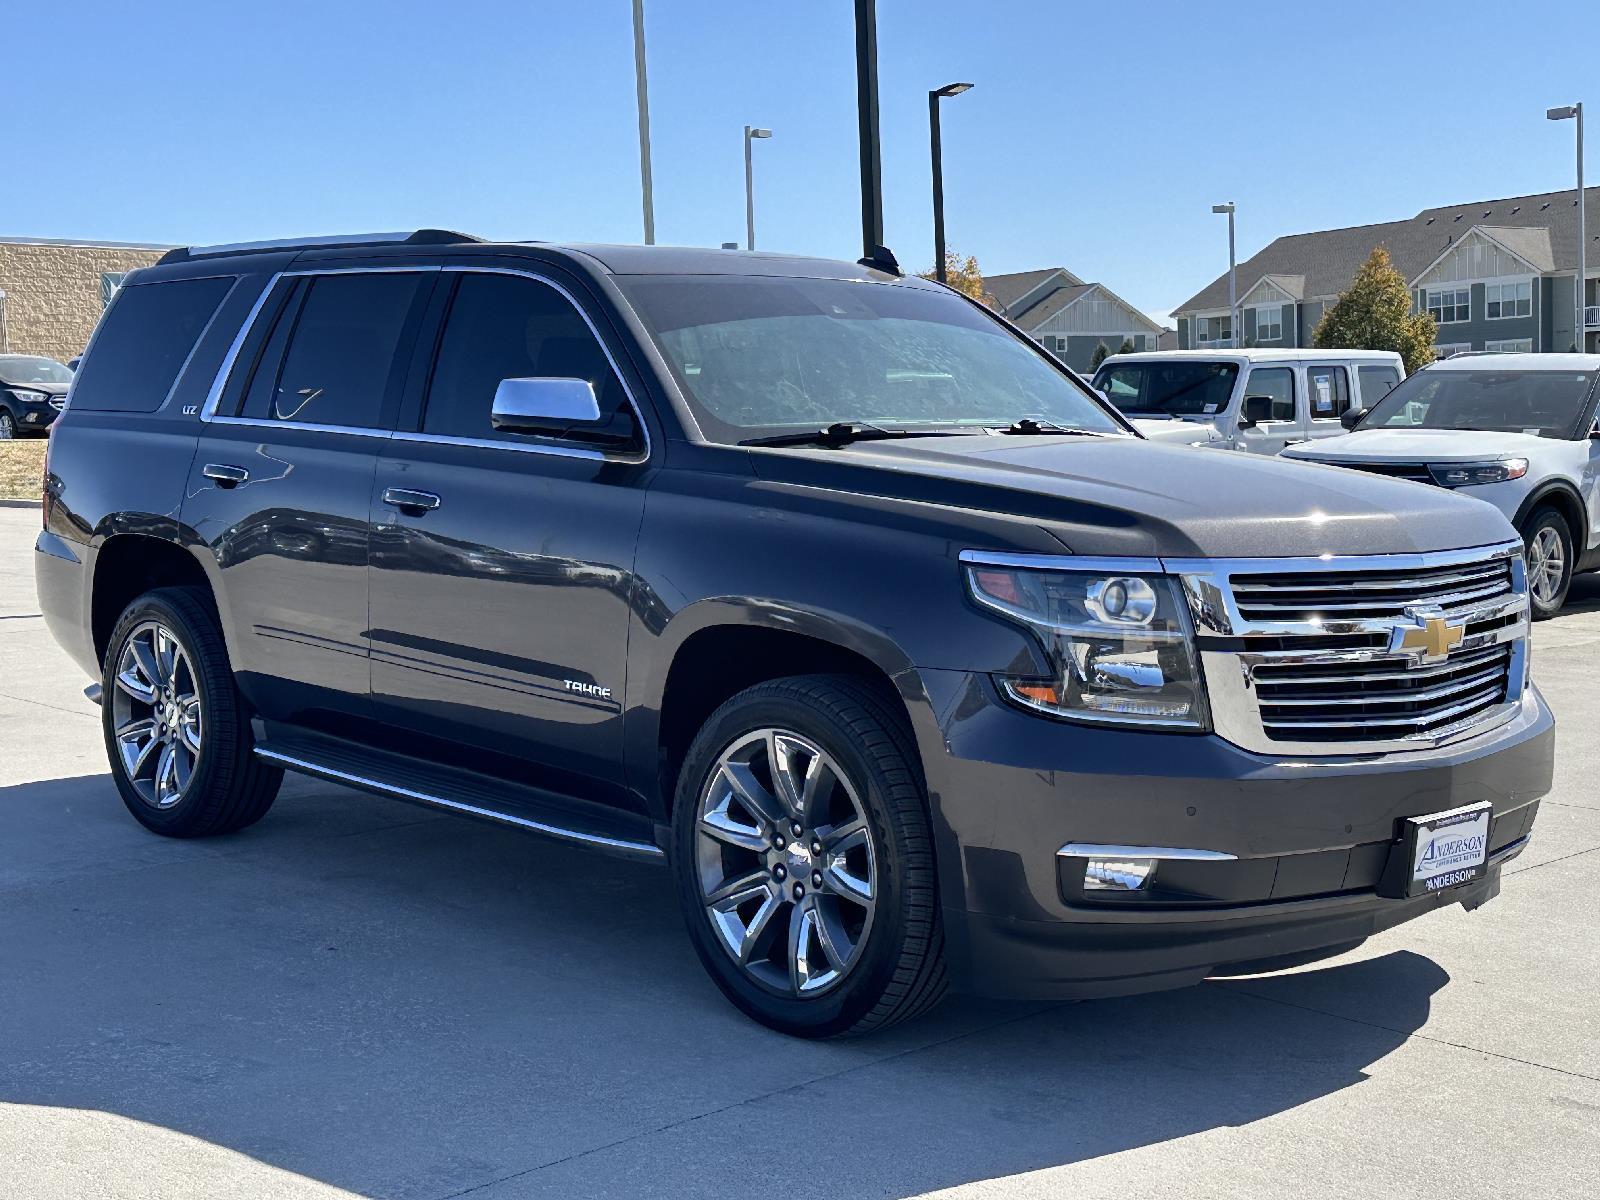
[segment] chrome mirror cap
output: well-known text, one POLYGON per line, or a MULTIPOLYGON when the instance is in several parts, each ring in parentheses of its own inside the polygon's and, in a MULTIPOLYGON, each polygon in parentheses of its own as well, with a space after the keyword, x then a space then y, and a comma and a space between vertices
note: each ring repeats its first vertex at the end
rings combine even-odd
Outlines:
POLYGON ((492 406, 492 424, 495 429, 512 431, 599 422, 600 412, 593 384, 585 379, 553 377, 504 379, 497 387, 492 406))

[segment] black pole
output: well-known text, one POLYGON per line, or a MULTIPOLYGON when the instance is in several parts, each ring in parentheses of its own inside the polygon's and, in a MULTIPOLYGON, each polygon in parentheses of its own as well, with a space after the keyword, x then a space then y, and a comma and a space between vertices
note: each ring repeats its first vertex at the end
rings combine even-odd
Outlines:
POLYGON ((943 284, 947 281, 942 167, 942 153, 940 119, 940 93, 932 89, 929 94, 930 143, 932 164, 932 182, 934 241, 934 265, 936 279, 943 284))
POLYGON ((855 29, 857 68, 863 247, 863 257, 872 258, 877 247, 883 245, 883 222, 879 128, 875 0, 855 0, 855 29))

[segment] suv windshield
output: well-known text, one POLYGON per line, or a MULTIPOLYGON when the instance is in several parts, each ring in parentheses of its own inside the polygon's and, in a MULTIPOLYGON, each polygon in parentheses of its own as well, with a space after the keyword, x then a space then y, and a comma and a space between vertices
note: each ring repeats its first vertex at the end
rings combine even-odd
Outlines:
POLYGON ((73 379, 73 372, 63 364, 47 358, 27 356, 0 357, 0 382, 9 385, 20 385, 36 383, 70 384, 73 379))
POLYGON ((1226 411, 1238 374, 1238 365, 1226 362, 1193 361, 1122 362, 1103 366, 1094 383, 1124 413, 1152 414, 1176 416, 1211 415, 1226 411))
POLYGON ((1392 428, 1496 431, 1522 433, 1561 439, 1575 437, 1596 373, 1567 370, 1485 370, 1424 370, 1403 382, 1382 399, 1360 423, 1361 429, 1392 428))
POLYGON ((1108 433, 1126 432, 1113 415, 1032 346, 964 300, 942 291, 855 281, 778 277, 698 276, 631 276, 618 279, 663 355, 707 438, 727 442, 846 423, 919 429, 1006 426, 1024 417, 1066 428, 1108 433))

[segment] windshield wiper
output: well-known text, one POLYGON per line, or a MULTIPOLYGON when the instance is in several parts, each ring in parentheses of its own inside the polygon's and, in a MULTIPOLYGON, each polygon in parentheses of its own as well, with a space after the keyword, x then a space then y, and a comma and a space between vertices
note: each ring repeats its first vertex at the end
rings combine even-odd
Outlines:
POLYGON ((817 443, 829 446, 840 446, 858 441, 950 436, 962 436, 962 431, 943 429, 888 428, 861 421, 833 423, 822 429, 766 436, 743 440, 737 444, 744 446, 779 446, 817 443))
POLYGON ((1042 420, 1030 417, 1024 417, 1001 429, 1002 434, 1027 436, 1036 435, 1071 435, 1097 437, 1113 437, 1122 435, 1105 431, 1091 430, 1085 428, 1064 426, 1048 420, 1042 420))

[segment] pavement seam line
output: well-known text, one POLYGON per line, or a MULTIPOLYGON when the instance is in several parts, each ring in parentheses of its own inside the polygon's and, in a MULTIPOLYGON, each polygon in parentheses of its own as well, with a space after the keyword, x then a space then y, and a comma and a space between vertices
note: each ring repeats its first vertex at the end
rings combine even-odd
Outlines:
MULTIPOLYGON (((1595 1083, 1600 1083, 1600 1077, 1522 1058, 1414 1031, 1409 1034, 1403 1029, 1275 997, 1263 995, 1235 983, 1222 990, 1230 991, 1262 1001, 1319 1015, 1368 1028, 1402 1035, 1405 1041, 1418 1040, 1475 1053, 1496 1059, 1595 1083)), ((1213 984, 1219 981, 1206 981, 1213 984)))
POLYGON ((1547 866, 1562 862, 1588 854, 1595 853, 1600 847, 1592 847, 1538 863, 1528 864, 1507 870, 1503 873, 1508 876, 1524 873, 1547 866))
POLYGON ((653 1129, 643 1130, 605 1144, 578 1151, 456 1191, 440 1195, 434 1200, 452 1200, 560 1165, 612 1150, 624 1145, 778 1096, 927 1051, 955 1044, 971 1037, 1001 1029, 1017 1023, 1072 1007, 1077 1001, 1068 1002, 1038 1009, 979 1028, 832 1071, 803 1082, 745 1098, 719 1107, 667 1122, 653 1129))
POLYGON ((0 698, 10 699, 20 703, 34 705, 54 711, 72 715, 97 719, 97 712, 85 712, 79 709, 68 708, 29 697, 18 696, 7 692, 0 692, 0 698))

